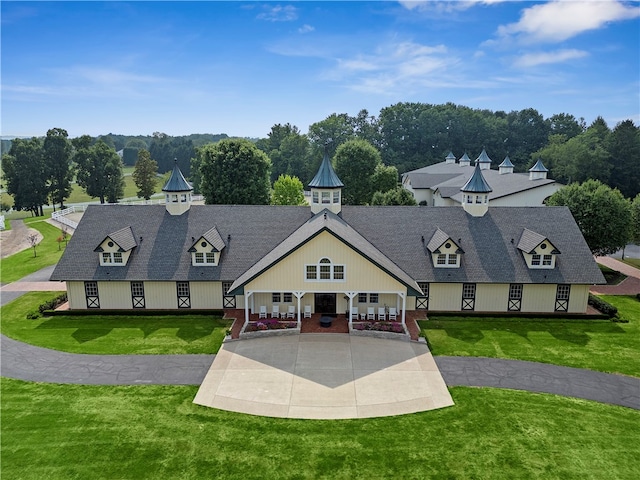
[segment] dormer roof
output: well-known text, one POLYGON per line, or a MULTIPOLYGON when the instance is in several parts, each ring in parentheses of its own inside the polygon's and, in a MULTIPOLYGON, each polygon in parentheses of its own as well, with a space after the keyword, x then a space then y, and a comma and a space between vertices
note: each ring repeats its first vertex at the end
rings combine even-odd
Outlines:
POLYGON ((463 156, 459 159, 459 163, 462 164, 467 163, 465 164, 470 164, 471 160, 468 156, 466 152, 465 152, 463 156))
POLYGON ((137 246, 137 243, 133 234, 132 230, 130 226, 128 226, 107 235, 94 250, 94 252, 101 252, 104 250, 101 246, 105 241, 109 240, 118 246, 118 252, 125 252, 130 250, 137 246))
POLYGON ((311 188, 342 188, 344 185, 337 175, 333 167, 326 151, 325 152, 322 163, 313 179, 309 182, 308 186, 311 188))
POLYGON ((226 245, 219 232, 215 226, 206 232, 194 242, 188 251, 192 252, 196 251, 195 245, 202 240, 206 241, 212 247, 211 251, 216 252, 220 252, 224 249, 226 245))
POLYGON ((450 236, 438 227, 431 238, 427 245, 427 249, 432 253, 440 253, 439 248, 447 242, 452 242, 457 248, 456 253, 465 253, 456 242, 452 240, 450 236))
POLYGON ((455 163, 456 159, 455 155, 450 151, 446 157, 445 156, 445 161, 449 163, 455 163))
POLYGON ((177 164, 175 161, 174 167, 169 178, 166 183, 162 189, 162 191, 167 192, 183 192, 192 191, 193 188, 189 182, 187 182, 177 164))
POLYGON ((520 239, 518 243, 517 248, 524 252, 529 254, 533 253, 535 249, 545 241, 551 245, 552 249, 549 253, 556 254, 560 254, 560 252, 546 236, 545 236, 525 228, 522 233, 520 239))
POLYGON ((491 188, 483 177, 479 163, 476 164, 474 171, 471 177, 464 186, 459 189, 463 192, 474 193, 487 193, 492 192, 491 188))

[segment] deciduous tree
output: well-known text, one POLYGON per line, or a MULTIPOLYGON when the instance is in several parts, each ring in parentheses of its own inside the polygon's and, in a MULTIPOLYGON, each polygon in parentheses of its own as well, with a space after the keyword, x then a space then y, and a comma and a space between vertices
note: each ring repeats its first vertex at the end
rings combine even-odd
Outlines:
POLYGON ((575 183, 562 188, 552 195, 547 203, 552 206, 565 205, 569 208, 593 254, 598 256, 612 254, 625 246, 632 236, 631 219, 631 206, 629 201, 623 197, 619 190, 613 189, 596 180, 589 180, 581 184, 575 183))
POLYGON ((289 175, 281 175, 274 183, 271 203, 274 205, 303 205, 306 203, 304 195, 304 188, 302 182, 297 177, 293 177, 289 175))
POLYGON ((138 152, 138 159, 135 165, 134 171, 132 175, 134 182, 138 189, 136 196, 149 200, 156 190, 158 167, 157 162, 151 159, 150 154, 146 149, 140 149, 138 152))
POLYGON ((49 191, 50 197, 53 203, 59 203, 60 208, 64 208, 64 200, 71 194, 71 182, 73 178, 73 170, 70 162, 72 149, 71 144, 68 139, 68 135, 67 131, 61 128, 54 128, 47 131, 46 137, 44 141, 44 157, 49 184, 49 191))
POLYGON ((413 206, 417 205, 415 199, 408 190, 400 186, 396 186, 394 189, 384 192, 385 193, 379 191, 375 192, 372 198, 371 205, 396 205, 413 206))
POLYGON ((99 198, 101 203, 109 202, 114 203, 123 196, 124 187, 122 171, 122 162, 116 152, 100 139, 95 145, 88 149, 77 149, 74 159, 78 167, 77 174, 77 182, 86 192, 89 196, 99 198))
POLYGON ((372 179, 377 167, 381 162, 380 154, 377 149, 367 142, 359 139, 354 139, 346 142, 339 146, 335 155, 335 167, 336 173, 345 186, 343 192, 343 200, 345 204, 358 205, 363 205, 369 203, 375 190, 372 179))
POLYGON ((252 142, 242 139, 226 139, 214 144, 206 145, 197 149, 197 155, 200 159, 201 188, 206 204, 269 204, 271 191, 269 178, 270 174, 271 163, 267 155, 256 147, 252 142))
POLYGON ((14 197, 14 209, 31 211, 33 215, 43 215, 43 205, 47 203, 48 193, 42 141, 36 137, 29 139, 17 139, 13 140, 9 153, 2 156, 2 167, 6 184, 7 192, 14 197))

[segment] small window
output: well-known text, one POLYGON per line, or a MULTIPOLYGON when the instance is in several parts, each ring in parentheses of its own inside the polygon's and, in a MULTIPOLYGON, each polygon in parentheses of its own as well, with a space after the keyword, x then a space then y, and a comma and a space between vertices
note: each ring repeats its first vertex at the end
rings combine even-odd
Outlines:
POLYGON ((319 202, 319 195, 317 191, 313 191, 312 196, 312 201, 314 204, 318 204, 319 202))
POLYGON ((449 254, 448 257, 448 264, 451 265, 456 265, 457 263, 457 254, 449 254))
POLYGON ((195 255, 195 263, 198 264, 203 264, 204 262, 204 254, 201 252, 196 252, 195 255))
POLYGON ((532 257, 531 264, 535 266, 539 266, 541 261, 541 255, 537 254, 533 254, 532 257))
POLYGON ((181 201, 182 203, 186 203, 187 198, 186 194, 181 194, 181 201))
POLYGON ((137 297, 144 296, 144 287, 143 282, 131 282, 131 289, 132 295, 137 297))
POLYGON ((474 284, 463 284, 463 298, 467 299, 471 299, 475 298, 476 285, 474 284))
POLYGON ((281 301, 281 295, 279 292, 275 292, 273 293, 272 294, 272 303, 280 303, 281 301))
POLYGON ((440 265, 445 265, 446 263, 447 255, 445 254, 438 254, 437 259, 437 264, 440 265))
POLYGON ((330 204, 331 199, 330 192, 323 191, 322 194, 322 203, 325 204, 330 204))
POLYGON ((91 281, 87 281, 89 282, 85 282, 85 290, 86 296, 98 296, 98 289, 97 282, 91 281))
POLYGON ((222 282, 222 286, 223 294, 224 295, 226 296, 228 293, 232 284, 232 282, 222 282))
POLYGON ((365 304, 363 303, 367 303, 367 294, 365 293, 359 293, 358 296, 358 303, 365 304))
POLYGON ((317 278, 317 266, 315 265, 307 265, 306 268, 306 279, 309 280, 316 280, 317 278))
POLYGON ((323 280, 330 280, 331 278, 331 266, 329 265, 320 265, 320 279, 323 280))
POLYGON ((378 303, 379 299, 379 294, 377 293, 370 293, 369 296, 369 303, 378 303))
POLYGON ((333 203, 336 204, 340 204, 340 192, 341 191, 337 190, 333 192, 333 203))
POLYGON ((123 263, 123 259, 122 254, 121 252, 114 252, 113 255, 113 259, 114 263, 121 264, 123 263))
POLYGON ((291 303, 292 301, 292 293, 288 292, 284 292, 286 293, 283 293, 283 302, 286 303, 291 303))
POLYGON ((569 299, 570 291, 570 285, 561 284, 557 286, 557 293, 556 298, 560 300, 567 300, 569 299))
POLYGON ((178 203, 178 196, 177 194, 173 194, 171 197, 172 203, 178 203))
POLYGON ((178 296, 182 297, 185 296, 185 297, 190 295, 189 288, 189 283, 187 282, 177 282, 177 292, 178 296))
POLYGON ((343 280, 344 278, 344 266, 342 265, 335 265, 334 268, 334 277, 333 275, 334 280, 343 280))
POLYGON ((548 266, 552 265, 552 255, 545 254, 544 256, 543 254, 543 264, 544 266, 548 266))
POLYGON ((103 263, 108 264, 106 263, 111 263, 111 254, 107 252, 103 252, 102 255, 103 263))
POLYGON ((206 263, 213 264, 215 263, 215 253, 213 252, 207 252, 206 255, 206 263))
POLYGON ((480 195, 476 195, 475 199, 475 203, 477 204, 481 204, 482 202, 482 197, 480 195))

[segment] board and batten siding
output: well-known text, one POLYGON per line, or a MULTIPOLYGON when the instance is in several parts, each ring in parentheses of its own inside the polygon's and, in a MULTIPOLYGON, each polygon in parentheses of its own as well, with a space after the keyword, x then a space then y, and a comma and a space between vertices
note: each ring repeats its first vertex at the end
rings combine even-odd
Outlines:
POLYGON ((390 292, 407 291, 405 286, 348 246, 327 232, 323 232, 245 285, 245 290, 256 291, 288 292, 299 290, 314 292, 344 292, 348 291, 369 292, 390 292), (306 281, 306 265, 317 265, 322 258, 330 258, 332 265, 345 265, 345 281, 306 281))

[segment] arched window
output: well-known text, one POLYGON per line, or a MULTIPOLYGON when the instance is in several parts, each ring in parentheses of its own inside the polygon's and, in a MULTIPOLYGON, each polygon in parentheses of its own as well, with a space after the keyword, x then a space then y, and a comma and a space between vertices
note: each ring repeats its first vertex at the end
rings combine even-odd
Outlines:
POLYGON ((334 264, 328 257, 321 258, 317 264, 311 264, 305 265, 305 278, 309 281, 345 281, 345 265, 334 264))

